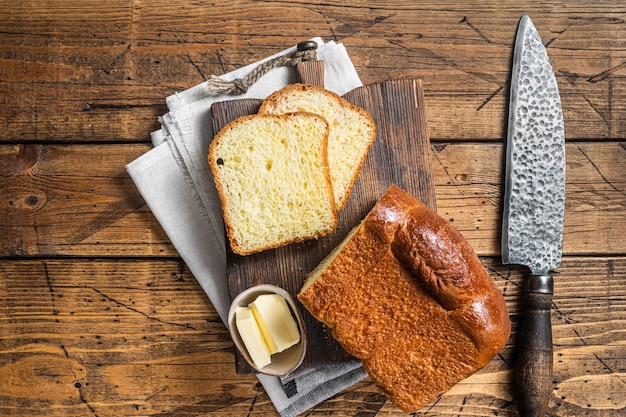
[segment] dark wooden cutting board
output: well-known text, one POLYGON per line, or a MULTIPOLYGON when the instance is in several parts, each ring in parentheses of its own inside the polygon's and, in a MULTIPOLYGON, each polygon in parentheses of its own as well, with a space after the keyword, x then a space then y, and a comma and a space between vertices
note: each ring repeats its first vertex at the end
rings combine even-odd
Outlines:
MULTIPOLYGON (((231 299, 244 290, 257 284, 268 283, 282 287, 295 297, 302 285, 306 276, 366 215, 391 184, 396 184, 418 198, 432 209, 437 209, 430 157, 430 146, 425 119, 424 100, 421 81, 417 79, 398 79, 371 84, 352 90, 343 96, 348 101, 369 111, 376 123, 377 137, 364 163, 347 205, 339 215, 338 227, 334 233, 319 239, 290 245, 247 256, 238 256, 228 249, 228 263, 227 270, 231 299)), ((302 366, 308 367, 340 362, 353 359, 332 337, 329 330, 310 315, 300 304, 308 338, 307 354, 302 366)), ((261 100, 243 99, 214 103, 211 110, 213 127, 216 133, 229 122, 240 116, 257 113, 261 100)), ((323 81, 323 62, 316 61, 297 64, 299 81, 321 85, 323 81)), ((241 356, 237 353, 237 373, 252 373, 252 369, 241 356)))

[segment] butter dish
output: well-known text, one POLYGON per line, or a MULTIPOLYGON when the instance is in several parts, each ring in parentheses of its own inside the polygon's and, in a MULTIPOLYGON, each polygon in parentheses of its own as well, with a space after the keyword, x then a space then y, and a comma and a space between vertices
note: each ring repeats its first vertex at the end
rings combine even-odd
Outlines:
POLYGON ((236 347, 240 352, 246 361, 258 372, 269 375, 278 376, 284 376, 296 370, 301 364, 304 358, 306 351, 306 344, 307 340, 301 315, 292 296, 282 288, 273 285, 265 284, 261 284, 249 288, 241 293, 232 301, 228 315, 228 326, 231 337, 236 347), (294 345, 282 351, 271 355, 271 362, 261 368, 257 367, 246 347, 242 337, 237 327, 236 313, 238 308, 246 307, 253 303, 260 295, 277 294, 284 298, 291 314, 294 318, 300 334, 300 340, 294 345))

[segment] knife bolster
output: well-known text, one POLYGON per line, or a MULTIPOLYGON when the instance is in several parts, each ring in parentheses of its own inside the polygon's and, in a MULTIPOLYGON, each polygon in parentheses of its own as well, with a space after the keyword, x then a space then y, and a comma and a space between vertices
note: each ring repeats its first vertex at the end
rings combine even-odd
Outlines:
POLYGON ((528 278, 526 282, 526 286, 525 291, 532 293, 549 294, 553 294, 554 284, 553 278, 547 274, 531 274, 528 278))

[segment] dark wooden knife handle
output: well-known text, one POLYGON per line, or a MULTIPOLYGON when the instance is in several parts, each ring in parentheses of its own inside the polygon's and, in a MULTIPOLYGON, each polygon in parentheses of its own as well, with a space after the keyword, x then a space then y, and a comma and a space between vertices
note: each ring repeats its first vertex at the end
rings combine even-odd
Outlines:
POLYGON ((552 389, 553 349, 551 322, 551 308, 553 292, 553 280, 549 275, 531 275, 528 279, 525 294, 525 310, 519 336, 516 378, 515 384, 516 390, 516 397, 521 417, 540 417, 545 414, 552 389))

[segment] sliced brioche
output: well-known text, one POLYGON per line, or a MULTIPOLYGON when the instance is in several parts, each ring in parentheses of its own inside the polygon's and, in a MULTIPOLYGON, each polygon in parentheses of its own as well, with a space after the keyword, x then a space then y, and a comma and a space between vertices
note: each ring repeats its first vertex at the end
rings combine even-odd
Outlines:
POLYGON ((252 115, 239 118, 225 126, 215 137, 209 148, 208 160, 221 201, 225 224, 231 248, 237 254, 244 255, 327 234, 336 228, 337 219, 327 160, 328 126, 326 120, 317 115, 303 112, 283 115, 252 115))
POLYGON ((346 350, 361 360, 370 377, 394 403, 407 412, 414 412, 432 402, 458 382, 482 368, 502 349, 510 334, 510 323, 504 299, 466 240, 445 220, 398 187, 392 185, 363 221, 307 278, 298 298, 312 315, 332 329, 332 335, 346 350))
POLYGON ((370 114, 363 109, 352 104, 335 93, 317 86, 305 84, 291 84, 272 94, 264 100, 259 110, 259 114, 279 114, 300 111, 310 112, 321 115, 328 121, 330 127, 328 153, 331 181, 335 197, 335 204, 337 211, 344 208, 369 150, 376 137, 375 124, 370 114))

